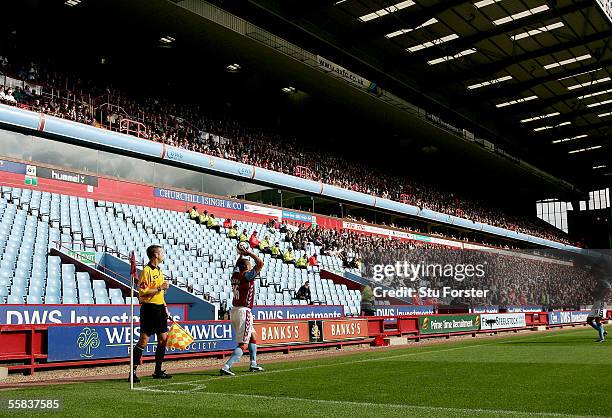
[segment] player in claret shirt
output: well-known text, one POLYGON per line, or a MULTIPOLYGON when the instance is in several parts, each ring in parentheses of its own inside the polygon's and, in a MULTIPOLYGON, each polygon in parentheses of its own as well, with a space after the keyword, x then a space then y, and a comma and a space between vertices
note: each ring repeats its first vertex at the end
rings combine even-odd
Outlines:
POLYGON ((249 250, 247 244, 241 243, 238 246, 239 256, 231 280, 233 295, 232 308, 230 312, 230 318, 234 326, 236 333, 236 338, 238 345, 226 363, 220 371, 221 375, 235 376, 230 367, 240 359, 244 350, 248 349, 250 356, 250 372, 263 371, 263 368, 257 365, 256 358, 256 351, 257 349, 253 326, 253 319, 251 311, 255 298, 255 279, 265 264, 256 254, 249 250), (252 269, 250 261, 247 257, 251 257, 255 261, 255 265, 252 269))

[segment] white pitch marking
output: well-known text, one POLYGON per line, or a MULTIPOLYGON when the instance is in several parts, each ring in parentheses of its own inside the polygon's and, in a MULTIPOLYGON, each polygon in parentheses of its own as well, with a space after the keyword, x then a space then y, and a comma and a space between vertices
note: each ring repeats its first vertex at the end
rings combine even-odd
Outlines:
MULTIPOLYGON (((448 407, 400 404, 389 404, 366 402, 315 399, 292 397, 280 397, 263 395, 215 392, 202 392, 202 395, 233 397, 251 398, 271 400, 294 401, 337 405, 346 405, 400 409, 415 409, 422 410, 454 412, 472 413, 497 414, 514 416, 547 417, 584 417, 584 415, 575 415, 559 413, 545 412, 533 412, 525 411, 503 410, 472 408, 464 408, 448 407)), ((589 416, 595 418, 602 416, 589 416)))

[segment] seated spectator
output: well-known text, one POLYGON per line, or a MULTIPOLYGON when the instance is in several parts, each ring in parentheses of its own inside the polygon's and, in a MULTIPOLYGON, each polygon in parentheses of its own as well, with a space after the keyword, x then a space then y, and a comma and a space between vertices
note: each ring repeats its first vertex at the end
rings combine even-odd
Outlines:
POLYGON ((319 265, 316 253, 313 253, 311 257, 308 260, 308 262, 309 266, 314 267, 318 267, 319 265))
POLYGON ((325 244, 323 244, 320 249, 319 252, 320 255, 325 256, 329 255, 329 253, 327 248, 325 244))
POLYGON ((232 227, 232 220, 230 218, 226 218, 223 223, 223 227, 227 229, 233 228, 232 227))
POLYGON ((243 229, 243 230, 239 237, 239 242, 247 242, 248 240, 247 234, 247 230, 245 229, 243 229))
POLYGON ((189 213, 190 219, 199 223, 199 214, 196 207, 194 205, 189 213))
POLYGON ((16 103, 17 101, 13 95, 13 90, 10 88, 9 88, 6 93, 4 100, 5 100, 10 103, 16 103))
POLYGON ((302 269, 306 269, 308 264, 308 261, 305 255, 303 253, 297 260, 295 264, 297 268, 302 269))
POLYGON ((282 233, 286 233, 288 230, 288 225, 286 220, 283 220, 280 226, 279 231, 282 233))
POLYGON ((206 210, 201 214, 199 216, 199 224, 204 225, 206 226, 208 222, 209 218, 207 210, 206 210))
POLYGON ((235 240, 238 240, 238 231, 236 225, 232 225, 227 234, 228 238, 235 240))
POLYGON ((253 231, 250 238, 249 239, 249 244, 252 249, 258 248, 260 242, 257 236, 257 232, 255 231, 253 231))
POLYGON ((374 294, 372 289, 370 285, 365 285, 361 291, 361 316, 371 316, 375 315, 374 294))
POLYGON ((289 247, 285 252, 283 256, 283 262, 286 264, 291 264, 296 265, 295 256, 291 247, 289 247))
POLYGON ((309 288, 309 281, 306 281, 299 289, 296 294, 296 299, 301 300, 305 300, 310 304, 312 304, 311 293, 311 292, 309 288))
POLYGON ((274 234, 277 227, 276 220, 273 218, 271 218, 266 225, 269 233, 274 234))
POLYGON ((214 214, 211 213, 209 217, 206 225, 208 229, 214 230, 218 233, 220 233, 220 225, 219 225, 217 220, 214 215, 214 214))
POLYGON ((280 247, 278 242, 277 241, 271 249, 271 254, 272 258, 275 258, 280 259, 281 257, 281 252, 280 247))
POLYGON ((265 235, 264 239, 259 242, 259 249, 262 253, 266 254, 271 254, 269 239, 269 235, 265 235))
POLYGON ((343 251, 339 256, 341 259, 343 268, 352 268, 351 265, 351 261, 349 261, 347 254, 343 251))

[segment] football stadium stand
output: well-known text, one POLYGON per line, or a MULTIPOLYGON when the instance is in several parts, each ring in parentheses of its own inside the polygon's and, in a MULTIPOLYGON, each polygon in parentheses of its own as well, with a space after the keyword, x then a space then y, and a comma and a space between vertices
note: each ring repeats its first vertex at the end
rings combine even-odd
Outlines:
POLYGON ((329 153, 323 156, 315 149, 309 149, 300 141, 263 128, 251 126, 246 122, 213 116, 196 107, 169 102, 160 97, 146 98, 133 97, 128 93, 111 88, 105 81, 85 81, 87 76, 76 79, 63 75, 60 68, 49 68, 21 57, 10 57, 9 64, 3 70, 12 77, 0 78, 0 102, 71 120, 144 138, 174 146, 305 178, 364 193, 393 200, 487 224, 544 238, 563 243, 575 245, 566 234, 536 218, 509 213, 507 209, 491 206, 488 202, 475 200, 413 178, 393 176, 382 169, 368 166, 358 161, 349 161, 343 156, 329 153))
MULTIPOLYGON (((146 247, 153 244, 162 244, 167 254, 165 268, 175 285, 188 290, 227 309, 231 307, 230 277, 237 254, 235 241, 227 237, 224 228, 218 233, 190 220, 187 214, 168 210, 104 201, 96 202, 92 199, 3 186, 0 204, 2 219, 0 226, 0 300, 4 303, 59 304, 117 304, 130 303, 123 296, 120 289, 107 289, 103 280, 91 280, 88 273, 75 271, 73 264, 62 264, 59 257, 48 255, 49 248, 61 248, 76 251, 99 251, 117 255, 125 260, 130 250, 135 249, 141 266, 146 262, 146 247)), ((360 292, 326 279, 321 279, 318 268, 299 269, 267 254, 263 254, 266 263, 256 284, 257 305, 293 305, 306 304, 307 300, 296 300, 294 293, 306 280, 310 282, 313 303, 343 305, 347 314, 359 314, 360 292)), ((270 235, 271 242, 278 241, 283 252, 292 244, 285 241, 285 234, 252 222, 236 221, 239 230, 256 231, 261 236, 270 235)), ((342 260, 336 256, 322 255, 319 259, 320 266, 332 270, 343 270, 342 260)), ((312 255, 302 250, 295 250, 295 257, 312 255)), ((313 245, 312 250, 318 253, 321 248, 313 245)))

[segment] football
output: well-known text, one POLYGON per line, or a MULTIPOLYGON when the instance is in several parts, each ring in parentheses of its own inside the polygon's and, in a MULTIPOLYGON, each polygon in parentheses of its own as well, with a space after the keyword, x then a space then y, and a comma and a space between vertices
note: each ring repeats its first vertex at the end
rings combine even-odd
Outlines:
POLYGON ((249 248, 249 246, 247 242, 240 242, 239 244, 238 242, 237 248, 239 253, 244 253, 248 252, 249 248))

